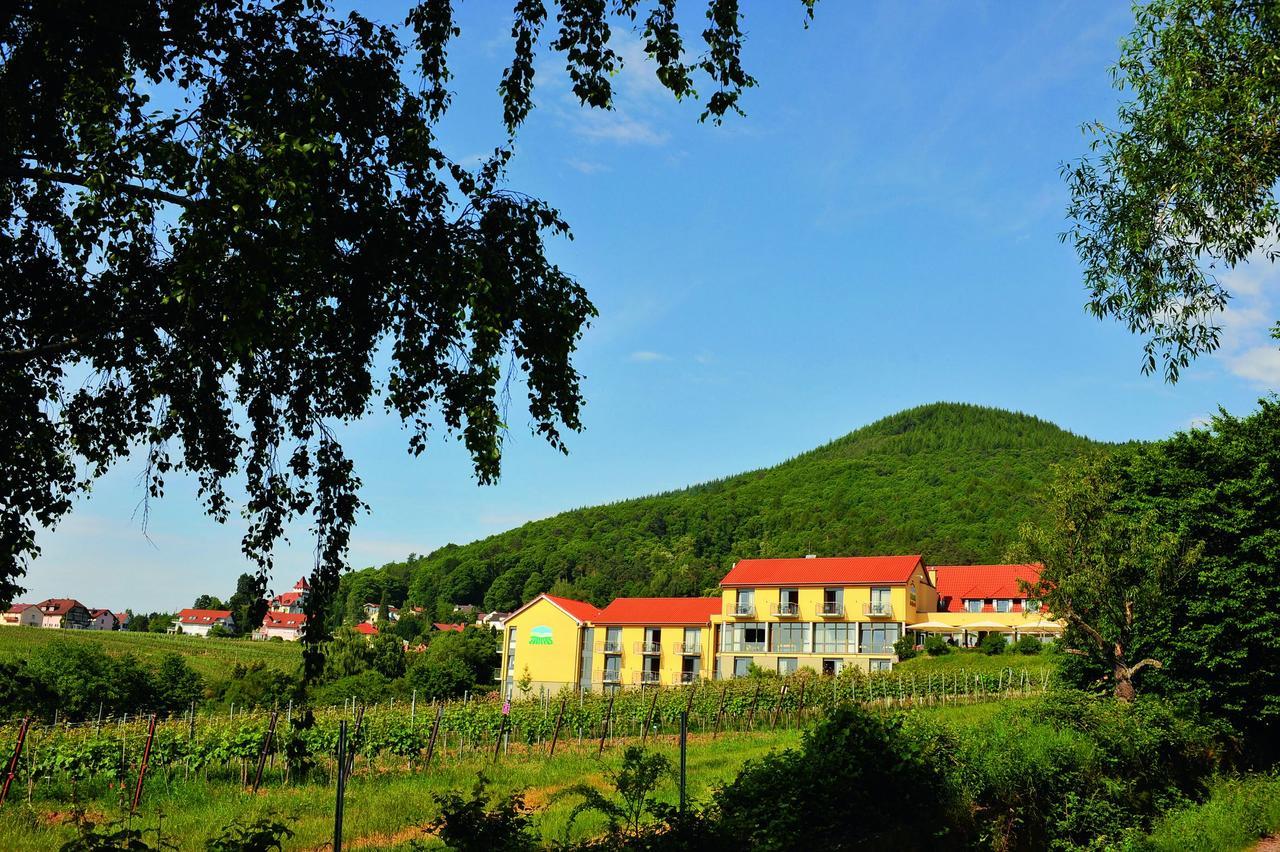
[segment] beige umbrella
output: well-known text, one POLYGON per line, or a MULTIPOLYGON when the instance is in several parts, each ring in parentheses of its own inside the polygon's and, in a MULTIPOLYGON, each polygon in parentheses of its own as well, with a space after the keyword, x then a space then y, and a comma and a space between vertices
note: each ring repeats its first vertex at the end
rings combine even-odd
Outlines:
POLYGON ((994 630, 1011 631, 1015 628, 1011 625, 991 621, 977 622, 963 625, 964 629, 972 631, 990 631, 994 630))
POLYGON ((1056 622, 1048 621, 1041 621, 1030 624, 1018 626, 1018 630, 1022 632, 1059 632, 1063 629, 1062 625, 1056 622))
POLYGON ((959 632, 962 628, 957 626, 935 621, 928 621, 915 624, 908 624, 907 630, 914 630, 924 632, 959 632))

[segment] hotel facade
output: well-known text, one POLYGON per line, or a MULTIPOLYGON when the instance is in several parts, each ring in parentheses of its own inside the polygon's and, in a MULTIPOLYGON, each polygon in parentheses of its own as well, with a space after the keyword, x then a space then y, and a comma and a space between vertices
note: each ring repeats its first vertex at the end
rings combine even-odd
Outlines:
POLYGON ((940 634, 956 645, 973 645, 989 633, 999 633, 1011 641, 1022 635, 1055 636, 1062 628, 1021 591, 1020 581, 1034 582, 1039 573, 1035 565, 927 566, 919 555, 741 560, 723 577, 717 598, 617 598, 602 609, 586 602, 543 594, 509 615, 503 629, 501 679, 504 697, 556 692, 566 687, 583 690, 656 685, 672 686, 746 675, 753 666, 786 675, 804 668, 832 676, 851 666, 866 672, 890 670, 898 660, 894 646, 905 635, 920 645, 929 634, 940 634))

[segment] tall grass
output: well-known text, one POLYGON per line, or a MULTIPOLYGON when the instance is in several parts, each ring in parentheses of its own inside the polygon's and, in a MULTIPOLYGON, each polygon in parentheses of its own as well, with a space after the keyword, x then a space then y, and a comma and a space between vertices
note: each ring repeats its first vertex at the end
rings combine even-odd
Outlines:
POLYGON ((1204 803, 1171 811, 1157 821, 1148 837, 1132 845, 1142 852, 1217 852, 1252 848, 1260 838, 1270 835, 1280 830, 1280 779, 1274 775, 1251 775, 1220 778, 1212 785, 1209 798, 1204 803))

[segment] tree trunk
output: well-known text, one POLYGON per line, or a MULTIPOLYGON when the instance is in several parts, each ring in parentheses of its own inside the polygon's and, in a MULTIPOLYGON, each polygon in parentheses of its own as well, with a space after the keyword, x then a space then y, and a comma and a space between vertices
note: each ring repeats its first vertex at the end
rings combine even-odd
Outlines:
POLYGON ((1132 670, 1118 661, 1114 668, 1115 685, 1113 695, 1116 700, 1126 703, 1132 703, 1136 697, 1136 691, 1132 678, 1132 670))

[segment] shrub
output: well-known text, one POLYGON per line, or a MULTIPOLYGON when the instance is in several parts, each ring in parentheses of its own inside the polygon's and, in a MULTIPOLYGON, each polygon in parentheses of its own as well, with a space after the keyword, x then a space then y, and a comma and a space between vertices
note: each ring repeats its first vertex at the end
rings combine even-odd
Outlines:
POLYGON ((491 801, 486 792, 489 780, 480 772, 469 799, 454 792, 434 796, 441 814, 430 824, 430 828, 448 848, 462 852, 488 852, 492 850, 510 850, 520 852, 537 848, 538 840, 532 829, 532 821, 522 793, 518 792, 491 801))
POLYGON ((237 819, 225 828, 217 835, 207 840, 205 846, 206 852, 280 852, 284 848, 283 843, 294 836, 294 832, 276 818, 274 814, 268 815, 252 822, 242 823, 237 819))
POLYGON ((947 762, 938 738, 904 728, 904 715, 882 717, 857 708, 840 708, 804 735, 800 749, 789 749, 746 764, 735 780, 720 790, 715 797, 721 838, 739 848, 760 850, 881 848, 894 849, 937 849, 952 817, 953 793, 940 767, 947 762))
POLYGON ((582 801, 571 812, 566 828, 566 835, 571 829, 577 817, 586 812, 593 811, 602 814, 608 822, 610 834, 619 839, 638 838, 647 833, 653 822, 645 817, 660 819, 666 811, 652 796, 660 781, 672 771, 671 763, 664 755, 647 752, 638 746, 630 746, 625 750, 621 769, 608 775, 617 795, 617 800, 609 798, 591 785, 579 784, 569 787, 557 794, 554 798, 581 797, 582 801))
POLYGON ((943 637, 936 635, 930 635, 926 640, 924 646, 926 653, 931 656, 941 656, 951 653, 953 647, 943 637))
POLYGON ((913 639, 904 635, 894 643, 894 650, 899 659, 904 661, 914 658, 917 654, 913 639))
POLYGON ((988 633, 979 644, 979 649, 984 653, 988 655, 995 655, 1003 653, 1007 650, 1009 644, 1002 633, 988 633))
POLYGON ((1015 644, 1013 650, 1020 654, 1027 655, 1039 654, 1043 648, 1043 644, 1039 638, 1034 636, 1022 636, 1015 644))

